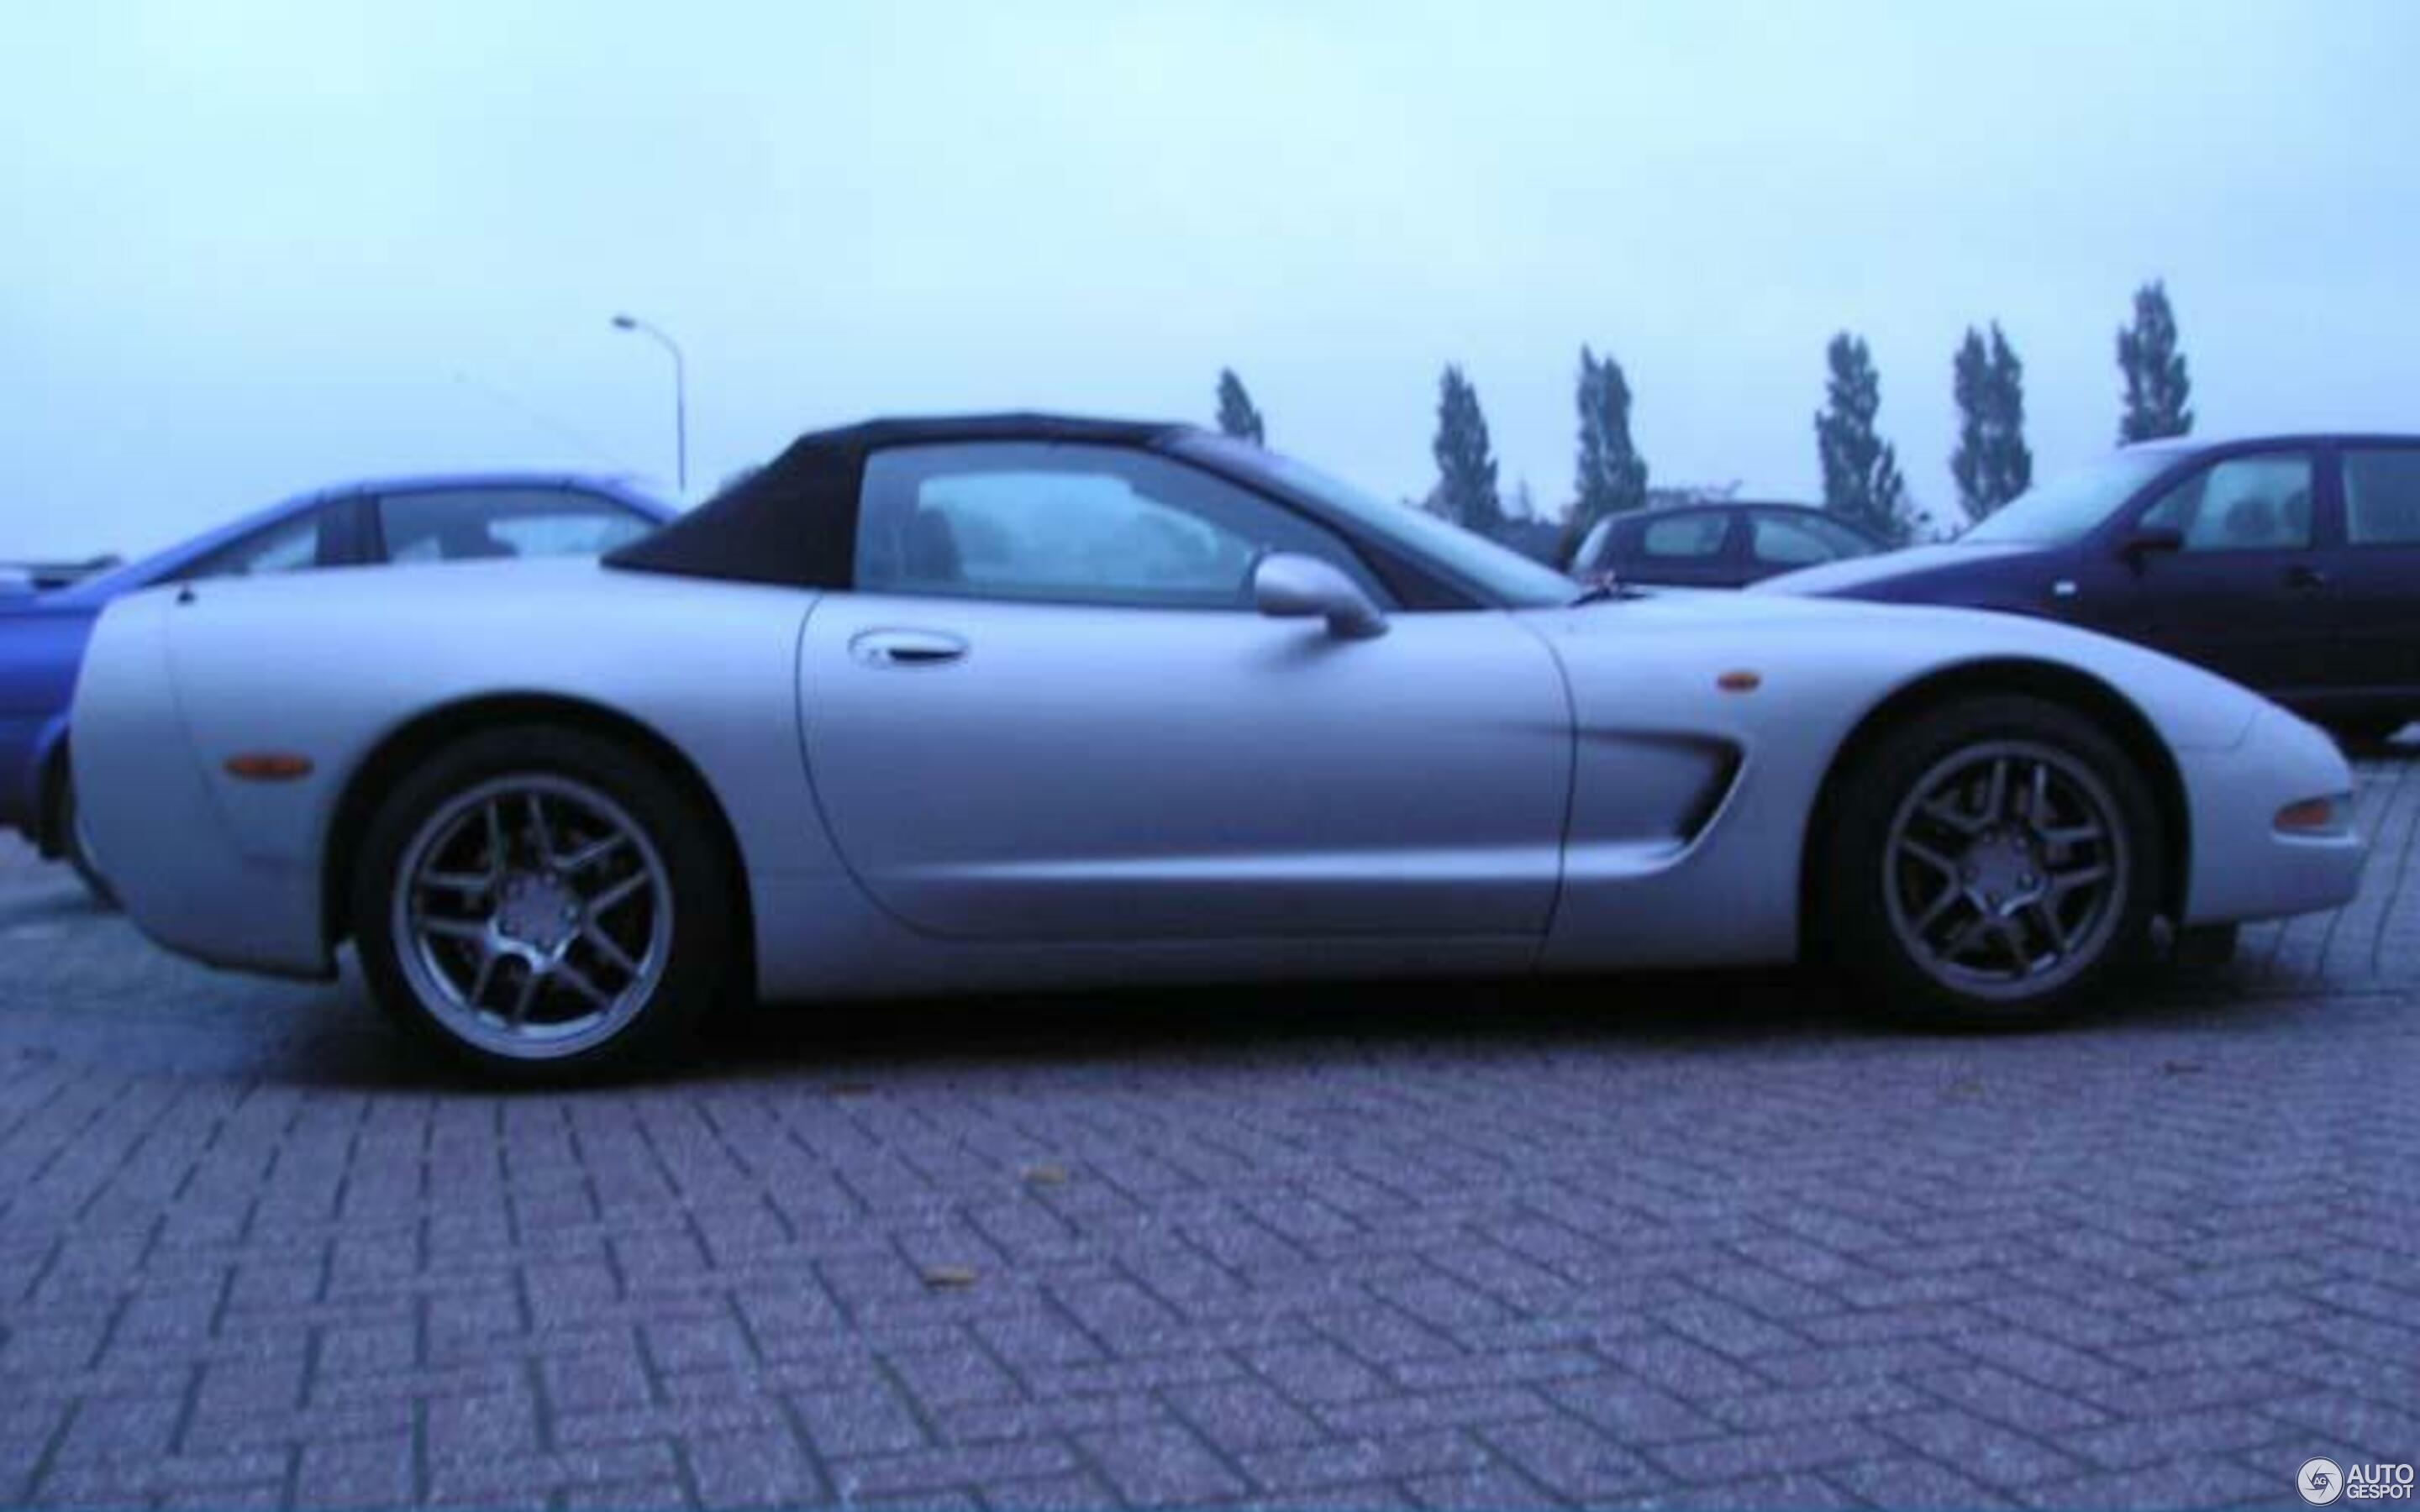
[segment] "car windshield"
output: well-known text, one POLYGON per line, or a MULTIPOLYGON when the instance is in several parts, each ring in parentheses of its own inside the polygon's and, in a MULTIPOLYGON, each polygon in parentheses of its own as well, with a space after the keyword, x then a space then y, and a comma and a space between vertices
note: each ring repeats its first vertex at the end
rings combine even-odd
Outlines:
POLYGON ((2151 478, 2178 462, 2177 453, 2164 450, 2123 450, 2057 476, 2024 493, 1960 536, 1960 544, 2014 544, 2058 546, 2073 544, 2098 526, 2151 478))
POLYGON ((1421 562, 1435 564, 1455 580, 1501 607, 1544 607, 1571 603, 1577 590, 1572 580, 1528 558, 1416 507, 1386 501, 1295 460, 1244 441, 1206 435, 1187 437, 1172 450, 1215 462, 1221 471, 1264 479, 1280 488, 1303 495, 1421 562))

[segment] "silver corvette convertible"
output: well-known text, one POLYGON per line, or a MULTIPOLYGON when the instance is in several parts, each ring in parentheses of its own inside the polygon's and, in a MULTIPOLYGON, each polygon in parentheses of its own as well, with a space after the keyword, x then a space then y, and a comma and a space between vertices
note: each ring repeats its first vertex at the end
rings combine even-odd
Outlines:
POLYGON ((660 1057, 717 1001, 1285 977, 1546 972, 1830 960, 1897 1012, 1966 1024, 2030 1023, 2068 1009, 2168 933, 2327 907, 2351 896, 2363 857, 2346 763, 2319 732, 2231 684, 2122 642, 2017 617, 1782 597, 1590 591, 1407 507, 1373 501, 1277 455, 1177 425, 1001 416, 877 423, 806 436, 740 487, 605 560, 167 585, 113 605, 83 666, 72 757, 91 838, 140 927, 169 947, 226 967, 324 976, 349 940, 374 995, 408 1026, 502 1076, 564 1078, 660 1057))

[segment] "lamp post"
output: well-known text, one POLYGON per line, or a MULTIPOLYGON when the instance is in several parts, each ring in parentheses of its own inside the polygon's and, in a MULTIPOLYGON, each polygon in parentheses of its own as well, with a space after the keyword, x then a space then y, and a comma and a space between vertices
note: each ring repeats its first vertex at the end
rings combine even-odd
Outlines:
POLYGON ((670 354, 674 364, 675 387, 676 487, 686 498, 686 427, 685 359, 679 345, 660 328, 644 319, 624 313, 613 316, 612 324, 615 330, 641 333, 653 339, 670 354))

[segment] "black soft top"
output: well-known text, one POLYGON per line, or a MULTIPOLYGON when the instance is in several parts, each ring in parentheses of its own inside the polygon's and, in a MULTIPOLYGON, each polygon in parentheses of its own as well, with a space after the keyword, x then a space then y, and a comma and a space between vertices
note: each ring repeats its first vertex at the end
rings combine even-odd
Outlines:
POLYGON ((663 528, 604 557, 613 567, 734 580, 842 589, 851 587, 860 486, 867 455, 887 447, 932 442, 1059 441, 1152 447, 1191 429, 1184 424, 1026 413, 1002 413, 968 416, 880 419, 803 435, 758 472, 663 528))

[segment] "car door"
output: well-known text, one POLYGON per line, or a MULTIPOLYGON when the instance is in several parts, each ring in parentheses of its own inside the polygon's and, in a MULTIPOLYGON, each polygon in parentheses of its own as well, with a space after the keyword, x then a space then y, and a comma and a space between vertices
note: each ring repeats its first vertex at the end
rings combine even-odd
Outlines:
POLYGON ((1384 592, 1347 545, 1308 517, 1177 459, 1113 446, 985 441, 892 447, 867 460, 856 547, 856 591, 825 594, 808 616, 799 662, 804 749, 821 813, 848 868, 882 906, 920 931, 957 937, 1083 940, 1417 935, 1517 936, 1543 933, 1556 886, 1572 756, 1569 705, 1552 656, 1530 631, 1499 611, 1397 612, 1375 639, 1342 640, 1320 622, 1264 618, 1251 608, 1250 573, 1265 551, 1307 552, 1336 564, 1382 604, 1384 592))
POLYGON ((2225 455, 2195 470, 2134 509, 2130 534, 2150 530, 2177 532, 2178 548, 2118 553, 2088 564, 2091 580, 2074 601, 2076 621, 2163 650, 2265 692, 2291 694, 2311 685, 2311 669, 2327 654, 2329 581, 2317 528, 2318 467, 2312 450, 2296 448, 2225 455))
POLYGON ((2420 443, 2348 443, 2336 454, 2341 544, 2330 564, 2338 625, 2334 656, 2323 671, 2332 688, 2343 696, 2420 702, 2420 443))

